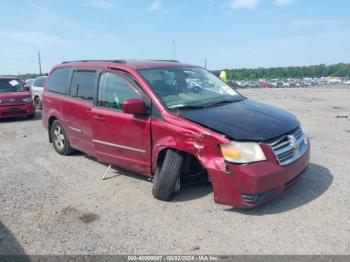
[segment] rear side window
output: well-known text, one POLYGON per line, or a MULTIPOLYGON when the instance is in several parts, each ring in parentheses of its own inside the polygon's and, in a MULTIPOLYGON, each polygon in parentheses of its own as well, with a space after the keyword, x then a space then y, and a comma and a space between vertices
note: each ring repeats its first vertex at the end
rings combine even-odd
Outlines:
POLYGON ((69 67, 64 67, 62 68, 58 68, 52 72, 48 80, 48 90, 53 92, 62 94, 66 94, 66 92, 69 80, 69 77, 71 70, 69 67))
POLYGON ((72 81, 71 83, 70 94, 71 96, 80 98, 86 100, 93 100, 94 94, 94 88, 96 73, 95 71, 75 71, 73 75, 72 81))

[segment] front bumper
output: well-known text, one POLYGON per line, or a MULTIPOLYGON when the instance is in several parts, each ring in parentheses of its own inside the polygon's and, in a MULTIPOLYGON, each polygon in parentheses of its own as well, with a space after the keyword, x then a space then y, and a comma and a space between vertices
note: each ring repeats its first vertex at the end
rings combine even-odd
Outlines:
POLYGON ((33 103, 31 102, 24 102, 22 103, 4 104, 0 104, 0 119, 4 118, 8 118, 20 116, 25 116, 32 115, 35 113, 35 109, 33 103))
POLYGON ((267 161, 244 165, 227 164, 227 171, 215 169, 207 170, 212 181, 214 192, 214 198, 216 203, 224 204, 239 208, 251 208, 265 203, 279 196, 288 188, 296 182, 307 168, 310 160, 310 145, 305 153, 297 160, 286 166, 279 165, 270 148, 266 145, 263 149, 267 157, 267 161))

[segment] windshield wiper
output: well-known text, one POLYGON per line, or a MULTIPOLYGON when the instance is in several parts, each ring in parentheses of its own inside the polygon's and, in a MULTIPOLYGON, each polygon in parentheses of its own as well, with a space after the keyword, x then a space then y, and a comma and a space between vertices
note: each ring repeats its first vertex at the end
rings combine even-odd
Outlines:
POLYGON ((218 106, 230 103, 242 101, 244 98, 242 99, 236 99, 224 100, 217 102, 213 103, 209 103, 196 105, 179 105, 171 107, 170 109, 174 110, 189 109, 199 109, 203 108, 212 107, 218 106))
POLYGON ((179 106, 176 106, 169 108, 173 110, 186 109, 197 109, 204 108, 207 106, 199 105, 183 105, 179 106))
POLYGON ((236 102, 242 101, 244 99, 232 99, 228 100, 225 100, 217 102, 204 105, 202 106, 205 107, 213 107, 222 105, 231 103, 236 102))

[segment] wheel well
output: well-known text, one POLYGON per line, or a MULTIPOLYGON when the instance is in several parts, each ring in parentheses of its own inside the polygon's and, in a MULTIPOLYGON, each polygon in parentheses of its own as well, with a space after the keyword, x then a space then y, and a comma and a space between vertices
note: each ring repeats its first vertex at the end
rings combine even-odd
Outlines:
POLYGON ((53 116, 52 115, 49 119, 48 124, 48 128, 49 142, 52 143, 51 130, 52 123, 56 120, 57 120, 57 118, 53 116))
MULTIPOLYGON (((203 178, 208 179, 208 175, 206 171, 195 156, 187 152, 182 151, 178 151, 184 158, 182 166, 181 177, 183 181, 188 181, 186 180, 192 181, 197 180, 203 178)), ((166 153, 166 151, 170 149, 171 148, 166 148, 159 152, 157 160, 157 166, 161 165, 161 164, 164 160, 166 153)))
POLYGON ((169 149, 164 149, 160 151, 157 158, 157 166, 160 166, 161 164, 164 160, 166 153, 166 151, 169 149))

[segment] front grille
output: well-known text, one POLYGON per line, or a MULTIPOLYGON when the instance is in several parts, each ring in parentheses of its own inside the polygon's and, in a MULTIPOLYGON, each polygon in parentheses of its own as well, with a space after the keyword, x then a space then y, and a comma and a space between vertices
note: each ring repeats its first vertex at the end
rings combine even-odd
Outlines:
POLYGON ((21 111, 6 112, 2 112, 1 115, 6 116, 13 116, 25 114, 28 113, 24 110, 19 110, 21 111))
POLYGON ((244 201, 244 202, 252 204, 255 203, 261 202, 268 199, 273 197, 276 193, 277 192, 277 188, 274 188, 270 190, 259 194, 246 194, 244 193, 241 195, 244 201))
POLYGON ((4 98, 6 99, 1 99, 1 102, 4 103, 13 103, 22 102, 23 98, 4 98))
POLYGON ((287 165, 293 162, 298 159, 307 151, 308 147, 308 142, 303 132, 300 127, 295 130, 276 139, 268 143, 272 149, 280 165, 287 165))

